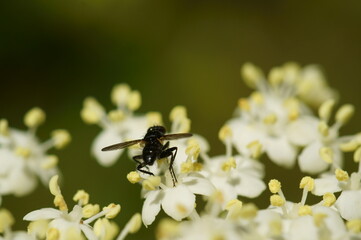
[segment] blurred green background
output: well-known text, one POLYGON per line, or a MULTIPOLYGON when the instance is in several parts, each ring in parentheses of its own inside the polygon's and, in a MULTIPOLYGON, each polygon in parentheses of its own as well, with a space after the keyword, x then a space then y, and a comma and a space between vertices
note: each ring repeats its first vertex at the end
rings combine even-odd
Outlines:
MULTIPOLYGON (((68 129, 73 137, 72 143, 65 149, 56 153, 61 158, 60 167, 64 176, 62 191, 69 204, 76 190, 82 188, 90 192, 91 202, 103 205, 113 202, 122 204, 122 213, 115 219, 122 228, 135 211, 141 211, 143 201, 139 197, 140 187, 127 182, 126 174, 135 168, 135 164, 124 155, 112 168, 102 168, 90 155, 90 145, 100 129, 95 126, 88 126, 81 121, 79 114, 84 97, 94 96, 110 110, 110 90, 116 83, 125 82, 142 93, 143 103, 139 112, 160 111, 166 120, 172 107, 181 104, 187 106, 192 122, 192 131, 206 137, 212 145, 211 155, 223 153, 224 149, 217 138, 218 130, 232 115, 238 98, 248 96, 250 91, 241 80, 239 74, 240 65, 250 60, 267 72, 270 68, 290 60, 305 64, 316 63, 322 65, 331 86, 337 89, 341 96, 341 103, 352 103, 356 105, 356 113, 350 124, 343 129, 344 134, 357 132, 360 128, 361 114, 360 82, 361 70, 361 1, 355 1, 197 1, 88 0, 18 1, 0 1, 0 71, 1 77, 0 118, 7 118, 12 127, 24 129, 23 114, 33 106, 43 107, 47 114, 46 124, 39 129, 40 139, 47 139, 51 130, 58 128, 68 129)), ((4 197, 2 205, 12 211, 17 219, 15 229, 25 229, 26 225, 21 219, 29 211, 43 207, 52 207, 52 197, 45 186, 39 186, 35 192, 24 198, 4 197)), ((276 177, 283 181, 285 195, 291 200, 300 201, 301 191, 297 189, 301 175, 298 170, 285 170, 274 166, 267 161, 267 180, 276 177)), ((155 227, 151 227, 126 239, 153 239, 155 227)), ((260 207, 268 206, 268 194, 267 190, 257 202, 260 207)))

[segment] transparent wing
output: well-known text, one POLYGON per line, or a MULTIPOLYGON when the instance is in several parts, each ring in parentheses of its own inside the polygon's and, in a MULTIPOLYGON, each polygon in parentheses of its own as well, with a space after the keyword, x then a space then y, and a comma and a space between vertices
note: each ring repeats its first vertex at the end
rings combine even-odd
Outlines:
POLYGON ((168 134, 161 137, 160 140, 174 140, 182 138, 187 138, 193 136, 191 133, 179 133, 177 134, 168 134))
POLYGON ((121 149, 137 144, 143 141, 142 139, 138 139, 138 140, 127 141, 125 142, 119 143, 112 145, 102 148, 102 151, 109 151, 121 149))

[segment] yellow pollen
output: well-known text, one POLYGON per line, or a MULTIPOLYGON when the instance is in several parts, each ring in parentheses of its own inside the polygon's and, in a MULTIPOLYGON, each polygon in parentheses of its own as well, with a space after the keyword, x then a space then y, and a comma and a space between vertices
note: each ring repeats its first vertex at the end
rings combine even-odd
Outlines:
POLYGON ((328 100, 322 103, 318 110, 318 114, 321 119, 327 123, 331 115, 332 110, 335 104, 335 100, 331 99, 328 100))
POLYGON ((58 184, 58 180, 59 176, 58 175, 54 175, 50 180, 49 183, 49 187, 51 194, 55 196, 57 195, 61 195, 61 192, 58 184))
POLYGON ((321 148, 319 153, 322 159, 327 163, 331 164, 333 162, 333 158, 334 154, 332 149, 329 147, 323 147, 321 148))
POLYGON ((0 119, 0 135, 7 136, 9 135, 9 130, 8 121, 5 119, 0 119))
POLYGON ((222 192, 218 190, 216 191, 212 194, 210 198, 215 202, 220 203, 218 204, 223 204, 224 202, 224 197, 222 192))
POLYGON ((64 148, 71 140, 71 137, 68 131, 63 129, 56 129, 58 130, 54 130, 51 135, 52 135, 52 139, 54 140, 54 144, 55 148, 60 149, 64 148))
POLYGON ((117 106, 122 105, 128 104, 127 103, 131 90, 128 84, 118 84, 114 86, 111 92, 111 98, 112 102, 117 106))
POLYGON ((187 173, 192 172, 193 168, 193 166, 192 162, 190 162, 186 161, 188 162, 183 162, 181 165, 181 173, 187 173))
POLYGON ((98 213, 99 213, 100 209, 99 205, 97 204, 89 204, 85 205, 82 209, 82 213, 84 218, 89 218, 94 215, 98 213))
POLYGON ((192 159, 197 159, 199 155, 200 151, 200 147, 198 143, 194 141, 190 141, 189 140, 188 145, 185 151, 186 154, 191 156, 194 158, 192 159))
POLYGON ((37 107, 31 109, 25 114, 24 121, 25 125, 30 128, 36 127, 40 125, 44 122, 46 117, 45 112, 41 109, 37 107))
POLYGON ((252 93, 250 97, 250 98, 252 101, 253 102, 260 105, 264 103, 264 97, 260 92, 256 91, 252 93))
POLYGON ((278 67, 275 67, 271 69, 268 75, 268 78, 271 85, 275 87, 276 86, 277 86, 283 82, 284 74, 284 72, 282 68, 278 67))
POLYGON ((302 189, 306 189, 308 191, 312 191, 314 188, 314 179, 308 176, 306 176, 301 179, 299 187, 302 189))
POLYGON ((30 222, 27 228, 29 234, 36 237, 36 239, 45 239, 48 227, 49 220, 37 220, 35 221, 30 222))
POLYGON ((302 205, 304 206, 300 206, 298 210, 298 215, 301 216, 310 215, 312 214, 312 210, 310 206, 308 205, 302 205))
POLYGON ((109 206, 103 208, 103 211, 108 211, 105 216, 106 218, 111 219, 117 216, 119 213, 121 209, 121 206, 118 204, 111 203, 111 204, 107 205, 109 206))
POLYGON ((326 214, 322 213, 315 213, 317 214, 313 214, 313 217, 315 225, 318 227, 322 226, 323 223, 324 225, 324 221, 327 216, 326 214))
POLYGON ((257 140, 250 142, 247 146, 247 147, 250 151, 251 153, 251 157, 255 159, 257 159, 261 156, 262 152, 262 146, 258 140, 257 140))
POLYGON ((326 122, 322 121, 320 121, 318 126, 318 130, 321 135, 325 137, 327 137, 329 134, 329 127, 326 122))
POLYGON ((282 222, 279 220, 278 220, 274 219, 276 220, 271 220, 269 223, 270 232, 271 236, 280 236, 282 232, 282 222))
POLYGON ((15 150, 15 154, 21 157, 26 158, 30 157, 31 153, 31 150, 29 148, 21 147, 17 147, 15 150))
POLYGON ((171 110, 170 115, 169 117, 172 122, 178 120, 178 119, 187 118, 187 111, 185 107, 178 105, 180 106, 176 106, 171 110))
POLYGON ((298 119, 300 113, 299 112, 300 105, 299 101, 295 98, 289 98, 285 100, 284 104, 288 112, 288 119, 292 121, 298 119))
POLYGON ((139 213, 135 213, 137 214, 134 214, 127 224, 129 227, 129 232, 133 234, 134 233, 138 232, 142 224, 141 214, 139 213))
POLYGON ((264 78, 264 76, 261 70, 257 67, 251 63, 248 62, 243 65, 241 69, 241 75, 247 85, 252 88, 255 88, 257 84, 260 80, 264 78))
POLYGON ((59 210, 63 211, 67 211, 68 209, 67 205, 62 195, 56 195, 53 202, 55 206, 59 208, 59 210))
POLYGON ((284 197, 283 199, 280 195, 276 194, 272 194, 274 195, 271 195, 270 200, 271 205, 274 206, 279 206, 279 207, 284 205, 285 203, 284 197))
POLYGON ((148 126, 163 125, 162 117, 161 113, 157 112, 148 112, 146 115, 147 120, 148 124, 148 126))
POLYGON ((57 166, 58 162, 59 161, 57 156, 53 155, 48 155, 45 160, 41 165, 42 168, 47 170, 50 169, 51 169, 57 166))
POLYGON ((159 186, 161 182, 161 178, 158 176, 150 176, 150 177, 142 182, 142 185, 145 190, 154 190, 159 186))
POLYGON ((194 162, 193 165, 193 171, 198 172, 202 170, 203 168, 203 167, 202 163, 194 162))
POLYGON ((223 235, 219 233, 216 233, 215 236, 214 234, 210 240, 226 240, 227 238, 223 235))
POLYGON ((238 219, 241 215, 241 213, 242 205, 243 203, 237 199, 236 199, 229 201, 226 205, 225 209, 229 211, 228 212, 227 218, 234 220, 238 219))
POLYGON ((78 202, 78 201, 81 202, 82 205, 85 205, 89 203, 89 194, 83 190, 78 190, 74 196, 73 197, 73 201, 78 202))
POLYGON ((120 122, 125 119, 125 114, 122 110, 116 109, 118 110, 113 110, 108 113, 108 117, 110 121, 115 122, 120 122))
POLYGON ((291 121, 297 120, 298 119, 300 114, 298 109, 294 108, 293 109, 289 109, 288 112, 288 119, 291 121))
POLYGON ((188 210, 183 204, 176 204, 176 209, 179 213, 184 214, 185 214, 189 211, 188 210))
POLYGON ((232 167, 233 168, 236 168, 236 162, 234 158, 232 157, 230 157, 227 161, 222 164, 222 170, 226 172, 230 171, 232 167))
POLYGON ((240 98, 238 101, 238 106, 241 110, 246 111, 250 111, 251 107, 249 101, 245 98, 240 98))
POLYGON ((277 121, 277 117, 276 115, 272 113, 272 114, 267 115, 263 120, 264 123, 268 125, 272 125, 276 123, 277 121))
POLYGON ((275 194, 279 192, 281 189, 281 185, 280 181, 276 180, 277 179, 273 179, 269 181, 268 185, 269 189, 271 192, 271 193, 275 194))
POLYGON ((60 238, 60 233, 58 229, 54 228, 49 228, 46 234, 46 240, 59 240, 60 238))
POLYGON ((127 106, 129 110, 134 111, 138 109, 141 105, 141 96, 139 91, 133 90, 135 91, 131 91, 128 98, 127 106))
POLYGON ((323 205, 329 207, 330 207, 335 203, 336 199, 335 195, 332 193, 327 193, 323 195, 323 205))
POLYGON ((91 97, 87 97, 84 101, 83 103, 83 107, 80 114, 84 122, 88 124, 94 124, 98 123, 103 116, 104 114, 104 109, 101 105, 95 98, 91 97))
POLYGON ((359 147, 354 153, 353 158, 356 163, 359 163, 361 159, 361 147, 359 147))
POLYGON ((232 137, 232 132, 231 128, 227 125, 224 125, 219 131, 218 136, 221 141, 223 141, 223 142, 232 137))
POLYGON ((13 225, 15 221, 11 213, 6 209, 0 209, 0 233, 4 233, 7 230, 13 225))
POLYGON ((335 172, 336 177, 338 181, 347 181, 349 180, 349 176, 347 172, 340 169, 336 169, 335 172))
POLYGON ((339 147, 340 147, 340 149, 344 152, 352 152, 356 150, 359 146, 359 143, 355 140, 351 140, 351 141, 343 143, 341 143, 339 147))
POLYGON ((157 224, 156 233, 156 239, 171 239, 177 235, 179 228, 178 222, 175 221, 169 218, 165 218, 160 220, 158 226, 157 224))
POLYGON ((355 219, 347 221, 346 225, 348 230, 352 232, 357 234, 361 232, 361 219, 355 219))
POLYGON ((336 115, 336 122, 343 124, 347 123, 352 116, 353 116, 355 109, 353 105, 349 104, 346 104, 342 106, 341 107, 337 112, 336 115))
POLYGON ((141 179, 140 174, 136 171, 132 171, 127 174, 127 178, 130 183, 134 184, 140 181, 141 179))
POLYGON ((256 217, 257 215, 258 209, 256 205, 252 203, 245 203, 247 204, 243 204, 242 208, 240 210, 240 217, 247 219, 252 219, 256 217))

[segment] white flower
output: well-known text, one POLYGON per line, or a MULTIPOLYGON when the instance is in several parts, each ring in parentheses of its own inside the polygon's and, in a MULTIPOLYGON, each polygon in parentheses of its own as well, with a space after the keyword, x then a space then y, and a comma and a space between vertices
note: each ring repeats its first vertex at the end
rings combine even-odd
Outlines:
POLYGON ((178 232, 179 236, 173 239, 180 240, 196 239, 198 240, 219 239, 236 240, 240 239, 242 231, 238 224, 229 220, 215 217, 206 215, 192 221, 185 221, 180 224, 178 232))
POLYGON ((239 196, 244 196, 250 198, 254 198, 260 195, 265 190, 266 186, 262 180, 264 173, 263 165, 256 160, 240 156, 228 157, 225 155, 213 157, 205 161, 202 173, 205 177, 211 181, 218 191, 222 193, 224 201, 223 202, 223 206, 231 200, 235 199, 239 196), (232 164, 234 160, 234 167, 230 166, 228 168, 227 164, 232 164))
MULTIPOLYGON (((178 182, 175 187, 167 185, 161 183, 159 189, 152 190, 144 194, 145 199, 142 211, 142 218, 143 222, 146 226, 152 224, 159 212, 161 207, 162 207, 166 214, 178 221, 179 221, 191 215, 195 208, 195 194, 198 194, 206 196, 210 196, 215 190, 213 185, 205 178, 199 174, 193 173, 183 176, 179 175, 177 176, 178 182)), ((170 184, 169 175, 165 175, 165 183, 170 184)))
POLYGON ((361 219, 361 210, 359 207, 361 204, 361 173, 357 173, 353 172, 347 181, 343 182, 341 182, 341 186, 343 189, 335 204, 336 207, 339 211, 342 217, 347 220, 357 219, 361 219))
POLYGON ((56 156, 47 154, 47 151, 51 148, 62 148, 70 142, 70 136, 68 132, 64 130, 57 130, 53 131, 51 138, 45 142, 41 143, 35 134, 38 127, 45 119, 45 115, 40 108, 32 108, 25 116, 24 121, 29 128, 28 131, 23 131, 10 128, 6 125, 2 130, 0 134, 3 140, 0 144, 0 163, 2 167, 0 170, 0 195, 13 194, 17 196, 22 196, 29 193, 34 190, 38 182, 38 177, 45 185, 51 177, 59 172, 57 166, 58 160, 56 156))
POLYGON ((332 126, 328 126, 327 123, 330 117, 330 113, 335 102, 331 100, 322 104, 319 110, 320 119, 313 117, 301 117, 296 120, 287 126, 287 130, 290 141, 294 144, 300 146, 305 146, 298 158, 298 161, 301 171, 312 174, 317 174, 326 170, 329 166, 342 167, 343 163, 343 154, 339 146, 355 137, 353 136, 339 137, 339 130, 349 119, 353 112, 353 107, 350 105, 343 105, 336 114, 336 121, 332 126))
MULTIPOLYGON (((89 224, 93 221, 104 216, 107 218, 113 218, 120 212, 120 205, 111 204, 99 212, 99 206, 88 204, 89 196, 84 190, 80 190, 74 195, 73 200, 78 202, 69 213, 67 205, 62 195, 57 182, 59 176, 55 175, 51 179, 49 183, 50 192, 54 195, 54 204, 59 207, 59 209, 49 208, 44 208, 33 211, 25 215, 23 219, 27 221, 50 220, 49 224, 46 227, 45 231, 48 239, 56 239, 60 240, 75 239, 83 239, 83 235, 90 240, 98 240, 97 234, 93 230, 93 229, 89 224)), ((32 234, 37 235, 38 233, 34 229, 32 234)))
POLYGON ((100 150, 107 146, 121 142, 136 139, 142 139, 146 131, 150 126, 160 124, 161 122, 161 117, 159 113, 153 112, 141 115, 134 115, 134 111, 139 108, 141 101, 139 91, 131 90, 129 86, 125 84, 118 84, 113 89, 111 95, 112 100, 116 107, 117 108, 106 113, 104 109, 96 99, 89 97, 84 100, 83 108, 81 112, 81 117, 86 123, 99 125, 103 129, 94 140, 91 148, 91 152, 100 164, 104 166, 112 166, 125 150, 123 150, 104 152, 100 150))

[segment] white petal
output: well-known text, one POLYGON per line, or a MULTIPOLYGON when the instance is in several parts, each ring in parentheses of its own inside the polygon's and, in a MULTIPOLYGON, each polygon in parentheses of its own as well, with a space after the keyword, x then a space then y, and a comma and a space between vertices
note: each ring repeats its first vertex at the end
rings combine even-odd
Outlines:
POLYGON ((182 183, 187 186, 189 190, 195 194, 205 195, 206 196, 210 196, 215 190, 215 188, 211 182, 207 179, 200 175, 197 176, 193 175, 195 176, 188 176, 183 178, 182 183))
POLYGON ((243 174, 239 176, 239 182, 235 187, 235 189, 238 195, 245 196, 245 197, 254 198, 260 195, 266 188, 266 186, 264 182, 260 179, 251 175, 245 174, 243 174))
POLYGON ((237 193, 235 190, 235 184, 237 183, 226 181, 229 179, 226 177, 214 175, 210 177, 210 180, 214 185, 217 190, 218 191, 222 193, 222 198, 223 202, 221 203, 223 208, 225 207, 225 206, 228 202, 237 198, 237 193))
POLYGON ((360 219, 361 217, 361 190, 352 190, 348 191, 343 191, 337 200, 335 204, 335 205, 339 211, 342 217, 347 220, 356 219, 360 219))
POLYGON ((171 188, 165 190, 165 195, 162 201, 162 207, 167 214, 174 219, 179 221, 188 216, 191 214, 195 207, 195 196, 186 186, 182 185, 178 185, 177 187, 171 188))
POLYGON ((146 198, 143 204, 142 213, 142 220, 145 226, 151 225, 153 221, 154 221, 156 216, 159 212, 160 210, 160 206, 163 196, 163 194, 161 190, 156 190, 154 191, 148 192, 145 197, 147 197, 146 198))
POLYGON ((239 156, 235 156, 236 164, 236 170, 238 171, 245 172, 249 175, 260 178, 263 178, 265 173, 264 172, 264 166, 260 161, 250 158, 239 156))
POLYGON ((296 147, 289 143, 287 138, 284 136, 275 138, 271 137, 267 138, 267 141, 265 147, 269 158, 278 165, 289 168, 294 166, 296 159, 297 151, 296 147))
POLYGON ((96 240, 98 239, 94 232, 89 226, 82 224, 80 224, 80 228, 81 230, 84 234, 88 240, 96 240))
POLYGON ((272 227, 271 223, 278 222, 282 223, 281 222, 282 220, 280 214, 274 211, 267 209, 263 210, 259 210, 255 219, 255 221, 257 224, 258 225, 257 228, 260 234, 266 236, 271 232, 272 232, 272 227))
POLYGON ((249 150, 247 147, 248 144, 254 141, 258 140, 262 145, 264 142, 265 138, 265 134, 256 126, 251 125, 242 121, 238 119, 232 119, 226 124, 231 128, 232 132, 232 142, 239 153, 244 154, 249 154, 249 150))
POLYGON ((287 126, 286 131, 288 138, 290 142, 298 146, 304 146, 316 140, 318 136, 318 131, 317 129, 319 121, 317 118, 309 116, 304 117, 296 120, 292 122, 287 126))
POLYGON ((37 184, 37 181, 36 176, 22 167, 16 167, 12 169, 11 170, 7 176, 0 181, 0 193, 3 194, 13 194, 17 196, 22 196, 27 194, 34 190, 37 184))
POLYGON ((327 169, 329 165, 329 164, 324 161, 321 157, 319 151, 320 153, 320 149, 324 146, 319 141, 315 141, 303 149, 302 153, 299 156, 298 160, 299 166, 302 172, 304 172, 312 174, 316 174, 321 172, 327 169))
MULTIPOLYGON (((11 240, 35 240, 34 237, 27 233, 28 232, 22 231, 15 231, 17 232, 12 232, 11 235, 11 240)), ((2 239, 1 236, 0 239, 2 239)))
POLYGON ((336 178, 334 174, 330 174, 326 176, 323 176, 320 178, 315 179, 314 184, 315 182, 315 186, 312 192, 314 195, 321 196, 325 194, 326 193, 332 193, 341 191, 341 189, 338 184, 338 180, 336 178))
POLYGON ((45 219, 52 219, 59 218, 62 214, 62 212, 56 209, 52 208, 41 208, 43 209, 36 210, 31 212, 27 214, 23 217, 23 220, 29 221, 33 221, 45 219))
POLYGON ((309 216, 304 216, 296 218, 292 221, 290 226, 289 233, 289 238, 287 239, 298 240, 303 240, 307 239, 308 240, 318 240, 318 230, 314 223, 314 221, 313 217, 309 216))
POLYGON ((332 239, 344 239, 344 237, 346 233, 346 228, 344 222, 340 216, 339 213, 329 207, 321 206, 315 206, 311 209, 314 214, 318 213, 322 213, 326 215, 325 222, 329 231, 331 232, 330 236, 332 236, 332 239))
POLYGON ((102 166, 110 166, 115 163, 115 162, 120 156, 124 150, 124 149, 117 150, 113 151, 101 151, 101 149, 107 146, 114 144, 119 143, 123 141, 123 138, 113 129, 105 129, 96 137, 92 145, 91 149, 92 153, 98 161, 102 166))

